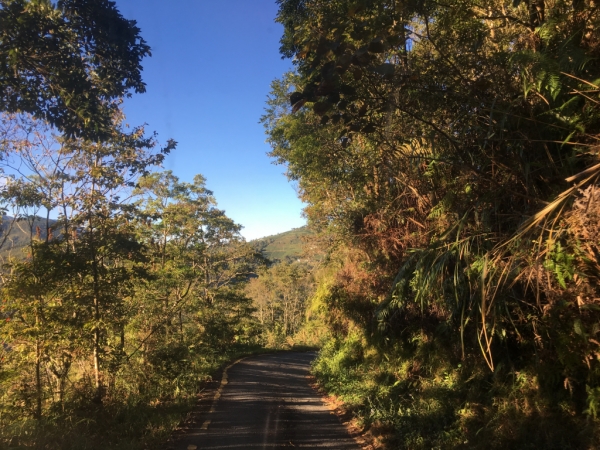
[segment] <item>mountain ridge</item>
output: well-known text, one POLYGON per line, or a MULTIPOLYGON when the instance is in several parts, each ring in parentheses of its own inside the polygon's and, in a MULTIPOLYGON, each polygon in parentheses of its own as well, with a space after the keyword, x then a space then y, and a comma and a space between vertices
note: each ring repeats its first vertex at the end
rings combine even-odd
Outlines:
POLYGON ((299 259, 303 253, 303 249, 306 238, 310 237, 313 233, 309 230, 307 226, 294 228, 288 231, 268 236, 250 241, 251 244, 255 245, 258 250, 262 252, 265 257, 272 261, 290 261, 299 259))

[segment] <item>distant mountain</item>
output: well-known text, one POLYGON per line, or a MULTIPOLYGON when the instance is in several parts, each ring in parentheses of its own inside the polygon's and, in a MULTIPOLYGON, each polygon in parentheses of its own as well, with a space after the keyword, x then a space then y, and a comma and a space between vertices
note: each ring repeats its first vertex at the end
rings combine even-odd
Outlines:
MULTIPOLYGON (((273 261, 294 261, 300 258, 303 253, 306 238, 311 236, 312 232, 306 227, 300 227, 280 234, 269 236, 251 241, 256 248, 262 252, 264 256, 273 261)), ((0 225, 0 243, 4 242, 0 250, 0 260, 5 259, 9 256, 20 258, 25 256, 24 248, 30 243, 32 229, 34 236, 39 226, 41 238, 45 238, 45 219, 39 218, 33 222, 33 226, 27 221, 14 221, 12 217, 4 216, 0 225)), ((55 220, 50 223, 54 224, 55 220)))
POLYGON ((261 250, 264 256, 273 261, 279 261, 294 260, 300 258, 303 252, 304 239, 312 235, 312 232, 306 227, 299 227, 286 232, 250 241, 260 250, 261 250))
MULTIPOLYGON (((15 221, 13 217, 7 216, 3 216, 0 226, 0 242, 2 245, 0 248, 0 258, 11 256, 18 258, 26 256, 23 250, 30 242, 31 238, 31 234, 36 235, 38 227, 41 239, 46 237, 46 219, 36 218, 32 223, 27 220, 23 220, 15 221)), ((55 223, 54 219, 49 221, 51 225, 55 223)))

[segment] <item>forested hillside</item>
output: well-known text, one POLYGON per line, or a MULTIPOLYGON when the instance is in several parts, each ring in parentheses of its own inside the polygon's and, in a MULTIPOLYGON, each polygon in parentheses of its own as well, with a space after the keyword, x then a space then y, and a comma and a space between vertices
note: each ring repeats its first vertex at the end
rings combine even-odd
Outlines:
POLYGON ((270 261, 285 262, 290 262, 300 260, 317 260, 321 255, 320 250, 320 246, 313 241, 314 233, 306 227, 300 227, 292 230, 258 239, 250 242, 270 261))
POLYGON ((54 224, 55 220, 47 220, 36 216, 24 218, 25 217, 17 218, 9 216, 3 216, 1 222, 0 253, 0 257, 3 257, 5 262, 10 258, 26 258, 28 247, 33 237, 34 236, 45 239, 46 233, 46 224, 50 225, 50 227, 54 224))
POLYGON ((511 448, 584 449, 600 447, 598 412, 600 401, 600 182, 600 12, 594 0, 539 0, 506 2, 495 0, 428 1, 364 0, 345 1, 279 0, 278 20, 284 27, 280 54, 293 60, 295 70, 274 81, 263 120, 275 160, 287 166, 287 176, 297 184, 311 228, 319 232, 327 246, 326 264, 315 274, 316 290, 311 306, 331 332, 314 368, 324 388, 342 397, 367 426, 387 437, 390 448, 511 448))
POLYGON ((295 260, 301 257, 304 251, 306 240, 311 234, 310 230, 306 227, 302 227, 282 233, 257 239, 252 242, 263 254, 268 260, 289 261, 295 260))
POLYGON ((321 319, 310 311, 310 299, 314 296, 316 284, 315 274, 322 265, 323 255, 321 243, 315 239, 314 233, 304 226, 303 227, 250 242, 269 260, 269 265, 258 271, 257 276, 250 280, 246 288, 247 295, 252 299, 256 317, 261 326, 262 344, 268 348, 319 347, 325 339, 328 332, 321 319))

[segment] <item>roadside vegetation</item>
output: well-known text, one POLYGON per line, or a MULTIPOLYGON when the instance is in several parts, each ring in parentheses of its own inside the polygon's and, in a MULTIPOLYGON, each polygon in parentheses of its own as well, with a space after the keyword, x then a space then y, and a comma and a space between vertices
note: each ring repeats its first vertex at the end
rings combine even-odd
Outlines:
POLYGON ((251 280, 247 286, 246 293, 252 299, 255 310, 255 318, 259 321, 261 329, 261 342, 267 348, 275 349, 308 347, 319 348, 328 332, 318 317, 311 316, 309 308, 311 298, 314 292, 315 280, 312 272, 314 267, 311 263, 298 261, 290 263, 277 263, 259 271, 258 277, 251 280))
POLYGON ((314 273, 316 287, 308 308, 328 327, 329 336, 313 369, 326 390, 341 397, 364 425, 387 440, 389 448, 512 448, 583 449, 600 447, 599 407, 600 397, 600 157, 600 16, 596 1, 429 1, 363 0, 349 1, 279 0, 278 20, 284 27, 280 54, 293 59, 294 71, 274 81, 263 119, 274 160, 286 166, 288 177, 297 184, 310 225, 327 252, 320 270, 314 273))
POLYGON ((8 155, 3 161, 7 176, 1 199, 9 213, 5 227, 28 231, 29 244, 9 251, 3 264, 0 340, 0 442, 11 448, 129 448, 166 438, 190 405, 203 381, 225 360, 259 346, 260 327, 242 287, 265 261, 239 234, 240 228, 219 209, 199 174, 192 183, 181 182, 170 172, 151 172, 173 145, 155 151, 155 139, 144 137, 143 130, 116 130, 114 140, 97 143, 57 136, 42 123, 27 116, 3 115, 2 124, 3 146, 8 155))
POLYGON ((270 349, 286 349, 319 348, 326 338, 328 331, 320 317, 314 314, 310 307, 317 283, 316 277, 320 272, 324 255, 321 249, 322 245, 305 226, 272 236, 264 237, 250 243, 268 259, 269 264, 257 272, 257 276, 251 279, 246 288, 246 294, 252 299, 255 310, 254 315, 261 325, 261 344, 270 349))
POLYGON ((224 362, 261 348, 261 329, 250 298, 243 293, 246 283, 265 263, 265 258, 239 234, 241 228, 221 211, 201 174, 188 183, 160 168, 164 159, 177 145, 171 140, 160 146, 156 137, 140 127, 128 128, 119 105, 130 91, 144 92, 140 61, 150 52, 133 21, 124 20, 111 2, 0 0, 0 142, 2 177, 0 201, 4 218, 0 240, 2 253, 0 311, 0 449, 108 449, 159 448, 195 402, 202 383, 224 362))

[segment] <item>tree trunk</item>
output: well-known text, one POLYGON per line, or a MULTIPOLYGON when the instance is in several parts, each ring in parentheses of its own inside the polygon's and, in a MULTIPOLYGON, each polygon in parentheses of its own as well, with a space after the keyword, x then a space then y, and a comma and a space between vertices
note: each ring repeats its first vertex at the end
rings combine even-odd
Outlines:
MULTIPOLYGON (((39 338, 36 338, 36 356, 35 367, 36 389, 36 407, 35 416, 39 421, 42 417, 42 392, 41 369, 41 347, 40 343, 39 338)), ((36 321, 37 324, 37 318, 36 321)))
MULTIPOLYGON (((102 391, 102 382, 100 374, 100 348, 101 344, 100 321, 101 317, 100 310, 100 295, 99 280, 98 259, 95 244, 95 231, 93 225, 93 207, 90 206, 88 221, 92 265, 93 285, 94 330, 93 337, 93 354, 94 368, 95 394, 94 401, 97 403, 102 403, 103 392, 102 391)), ((95 197, 95 181, 92 185, 91 193, 92 199, 95 197)), ((96 159, 94 166, 98 166, 98 159, 96 159)))

